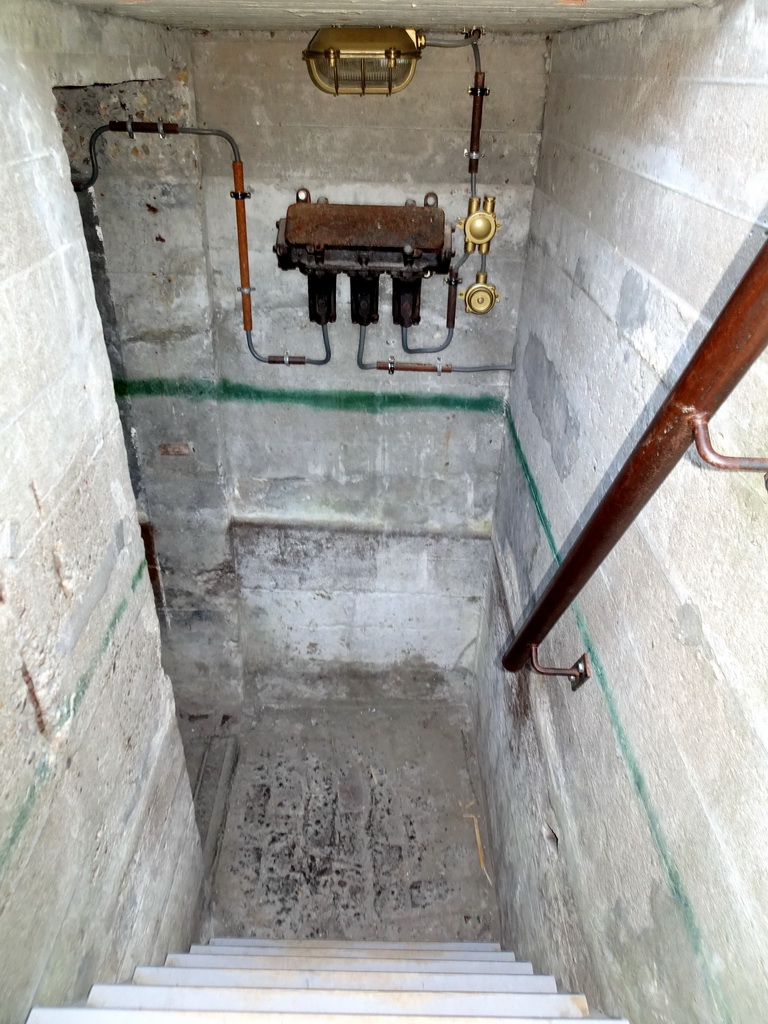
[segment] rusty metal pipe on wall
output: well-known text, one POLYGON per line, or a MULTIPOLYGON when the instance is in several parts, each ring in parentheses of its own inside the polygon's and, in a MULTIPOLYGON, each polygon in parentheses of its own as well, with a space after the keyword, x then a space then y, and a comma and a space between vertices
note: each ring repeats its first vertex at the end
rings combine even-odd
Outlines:
MULTIPOLYGON (((695 435, 719 409, 768 345, 768 242, 758 254, 598 506, 574 542, 533 609, 502 657, 503 668, 513 673, 522 669, 530 659, 532 651, 548 634, 691 445, 695 435)), ((733 460, 723 468, 767 470, 767 460, 733 460)))
POLYGON ((124 133, 132 137, 137 133, 156 134, 163 138, 167 135, 183 135, 210 136, 224 139, 232 149, 233 189, 230 193, 236 204, 236 217, 240 279, 240 289, 242 301, 243 327, 245 331, 252 331, 251 290, 246 222, 245 199, 250 198, 250 193, 245 191, 243 169, 239 148, 233 137, 224 130, 181 126, 174 122, 157 122, 127 119, 129 120, 111 120, 93 132, 89 141, 89 152, 92 169, 91 176, 85 181, 74 185, 76 191, 84 191, 91 187, 98 178, 99 169, 95 145, 104 132, 124 133))
POLYGON ((413 363, 401 362, 392 360, 388 361, 376 361, 376 369, 386 371, 392 374, 396 371, 425 372, 434 373, 451 373, 453 369, 452 364, 413 363))
POLYGON ((471 125, 468 171, 470 175, 478 173, 480 153, 479 151, 482 124, 484 96, 488 94, 485 85, 485 72, 476 72, 474 78, 474 86, 470 89, 470 93, 473 97, 473 101, 471 125))

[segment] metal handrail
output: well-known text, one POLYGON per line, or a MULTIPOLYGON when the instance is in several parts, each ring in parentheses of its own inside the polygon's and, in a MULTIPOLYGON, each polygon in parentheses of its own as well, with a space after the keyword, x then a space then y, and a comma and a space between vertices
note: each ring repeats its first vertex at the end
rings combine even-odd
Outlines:
MULTIPOLYGON (((720 469, 768 472, 768 459, 745 459, 718 455, 709 442, 708 423, 768 345, 768 242, 758 254, 587 523, 579 533, 529 615, 502 656, 503 667, 512 673, 520 670, 531 660, 535 667, 538 646, 548 634, 694 441, 701 458, 720 469)), ((573 682, 574 669, 548 670, 568 676, 573 682)), ((574 688, 584 680, 574 680, 574 688)))

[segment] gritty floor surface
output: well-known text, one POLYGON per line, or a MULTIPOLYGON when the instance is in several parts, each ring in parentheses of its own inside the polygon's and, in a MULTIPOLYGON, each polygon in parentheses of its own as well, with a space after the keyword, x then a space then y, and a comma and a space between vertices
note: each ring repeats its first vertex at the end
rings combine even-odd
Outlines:
POLYGON ((413 700, 387 700, 374 707, 358 702, 333 702, 318 706, 264 708, 251 719, 235 723, 241 747, 212 888, 212 931, 215 935, 311 938, 462 940, 497 938, 496 897, 480 862, 473 814, 482 818, 466 708, 442 702, 413 700))

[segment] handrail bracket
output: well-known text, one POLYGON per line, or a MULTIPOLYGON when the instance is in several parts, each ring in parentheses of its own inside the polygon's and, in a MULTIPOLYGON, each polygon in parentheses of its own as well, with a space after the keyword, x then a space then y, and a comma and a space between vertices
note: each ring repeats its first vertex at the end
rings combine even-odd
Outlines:
POLYGON ((542 666, 538 659, 538 644, 531 644, 529 649, 530 659, 530 666, 535 673, 546 676, 565 676, 570 680, 572 692, 578 690, 591 676, 591 667, 588 653, 584 652, 571 668, 558 668, 542 666))
POLYGON ((690 417, 690 422, 697 451, 703 461, 718 469, 732 471, 752 471, 768 473, 768 459, 759 458, 727 456, 719 453, 713 447, 709 431, 709 424, 708 417, 702 413, 697 413, 690 417))

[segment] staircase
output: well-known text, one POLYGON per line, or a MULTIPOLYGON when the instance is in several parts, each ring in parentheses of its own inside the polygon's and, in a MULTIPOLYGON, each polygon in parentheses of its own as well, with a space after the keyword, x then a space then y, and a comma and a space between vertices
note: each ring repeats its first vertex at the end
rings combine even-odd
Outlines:
POLYGON ((93 986, 85 1006, 65 1008, 34 1008, 26 1024, 344 1024, 343 1017, 365 1018, 365 1024, 435 1024, 434 1018, 450 1018, 450 1024, 491 1024, 492 1017, 523 1024, 538 1024, 565 1019, 589 1019, 589 1013, 584 996, 558 993, 553 976, 534 975, 531 964, 518 962, 495 943, 352 942, 329 940, 277 940, 216 938, 207 945, 193 945, 187 954, 170 954, 162 967, 136 967, 131 984, 93 986))

